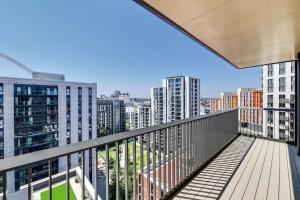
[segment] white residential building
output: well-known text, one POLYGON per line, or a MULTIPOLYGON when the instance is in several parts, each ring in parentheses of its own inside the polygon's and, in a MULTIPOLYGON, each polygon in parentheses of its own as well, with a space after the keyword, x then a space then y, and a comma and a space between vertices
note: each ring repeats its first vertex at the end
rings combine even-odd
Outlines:
POLYGON ((146 103, 142 103, 135 103, 133 107, 127 107, 126 109, 128 122, 129 126, 129 130, 131 130, 143 128, 151 126, 151 105, 146 103))
POLYGON ((289 140, 294 138, 295 119, 295 115, 294 111, 295 107, 295 62, 288 62, 284 63, 280 63, 268 65, 263 66, 263 108, 264 106, 263 121, 264 125, 263 130, 266 136, 273 138, 280 139, 285 139, 289 140))
POLYGON ((151 110, 152 120, 151 125, 158 125, 164 123, 166 123, 166 88, 164 87, 159 87, 155 88, 151 88, 151 110))
MULTIPOLYGON (((2 145, 0 145, 0 155, 2 158, 24 154, 54 147, 67 145, 81 141, 88 140, 96 137, 96 107, 97 85, 94 83, 65 82, 64 80, 44 80, 30 79, 10 78, 0 77, 0 98, 1 102, 0 117, 0 137, 2 137, 2 145)), ((26 170, 22 169, 8 172, 8 176, 7 184, 8 192, 13 192, 18 189, 23 185, 27 183, 26 170)), ((94 170, 88 167, 91 166, 96 167, 95 160, 89 158, 95 158, 95 151, 85 151, 85 160, 86 165, 85 173, 88 178, 92 179, 94 170)), ((38 165, 38 169, 33 168, 33 181, 43 178, 48 176, 47 171, 48 167, 47 163, 38 165)), ((65 171, 66 167, 66 161, 64 157, 53 161, 53 165, 54 173, 65 171)), ((79 154, 73 154, 71 157, 71 167, 77 167, 80 162, 79 154)))
POLYGON ((166 88, 166 122, 170 122, 182 119, 200 115, 200 79, 186 76, 176 76, 174 77, 169 77, 163 80, 163 87, 166 88))

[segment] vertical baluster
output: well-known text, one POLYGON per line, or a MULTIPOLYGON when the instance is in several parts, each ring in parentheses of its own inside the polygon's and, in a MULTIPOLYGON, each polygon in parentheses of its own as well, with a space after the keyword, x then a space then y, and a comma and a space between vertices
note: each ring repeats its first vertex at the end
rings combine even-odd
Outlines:
POLYGON ((132 176, 133 180, 133 199, 136 199, 136 193, 137 195, 136 190, 137 187, 136 182, 136 137, 133 137, 133 142, 132 140, 133 144, 133 178, 132 176))
POLYGON ((146 163, 147 167, 147 190, 148 198, 149 200, 151 196, 151 192, 150 177, 150 133, 148 134, 147 135, 146 148, 147 164, 146 163))
POLYGON ((152 146, 152 153, 153 165, 152 170, 153 168, 153 192, 152 190, 153 194, 153 199, 155 200, 156 198, 156 132, 153 132, 152 135, 153 135, 152 146))
POLYGON ((124 176, 125 180, 125 199, 127 200, 129 199, 128 188, 128 140, 126 139, 124 140, 125 146, 125 170, 124 168, 125 172, 125 178, 124 176))
POLYGON ((189 160, 188 164, 189 162, 189 168, 188 173, 189 175, 192 171, 192 135, 191 126, 191 122, 189 122, 188 125, 188 133, 189 143, 188 147, 189 145, 188 150, 189 150, 188 154, 189 160))
POLYGON ((185 157, 184 164, 184 179, 188 174, 188 125, 186 122, 184 125, 184 159, 185 157))
POLYGON ((184 147, 184 143, 183 132, 184 124, 181 124, 180 127, 180 150, 179 155, 180 159, 178 160, 180 160, 179 173, 180 174, 179 177, 179 181, 181 182, 183 178, 183 161, 184 159, 183 155, 184 149, 183 151, 184 147))
POLYGON ((177 126, 173 127, 172 132, 172 189, 175 185, 176 176, 175 178, 176 171, 175 167, 176 159, 176 154, 175 156, 176 152, 175 150, 176 146, 176 127, 177 126))
POLYGON ((171 189, 171 177, 172 179, 171 172, 171 129, 169 128, 167 129, 168 135, 168 177, 167 175, 168 183, 168 191, 172 190, 171 189))
POLYGON ((109 163, 109 146, 107 143, 105 146, 105 152, 106 162, 106 166, 105 171, 106 169, 106 187, 105 185, 106 189, 106 200, 109 200, 110 198, 110 196, 109 191, 110 193, 109 186, 109 166, 110 168, 109 163))
POLYGON ((179 143, 179 139, 180 141, 179 135, 180 133, 179 126, 175 126, 175 145, 174 145, 176 149, 175 148, 176 152, 174 151, 176 158, 176 176, 175 174, 176 178, 176 184, 180 183, 179 182, 179 158, 180 160, 179 153, 180 146, 179 143))
POLYGON ((2 198, 3 200, 7 200, 7 174, 5 171, 2 175, 2 184, 3 194, 2 198))
POLYGON ((166 159, 167 149, 167 129, 164 129, 163 134, 163 191, 165 195, 167 191, 167 177, 166 172, 167 174, 167 169, 166 165, 167 163, 166 161, 167 157, 166 159))
POLYGON ((70 181, 69 183, 70 179, 69 173, 70 169, 70 156, 69 153, 66 157, 66 199, 69 200, 70 198, 70 181))
POLYGON ((162 191, 161 186, 162 188, 161 179, 161 175, 162 177, 161 170, 161 163, 162 165, 161 160, 161 141, 162 143, 161 139, 162 135, 161 132, 162 134, 161 129, 158 133, 158 199, 161 199, 161 195, 162 191))
POLYGON ((184 179, 186 175, 186 124, 182 124, 182 179, 184 179))
POLYGON ((95 148, 95 166, 94 171, 95 169, 94 174, 95 177, 94 182, 95 180, 94 187, 95 191, 94 198, 96 200, 98 200, 98 148, 95 148))
POLYGON ((144 172, 143 165, 144 167, 143 152, 143 136, 139 136, 140 146, 140 188, 141 200, 145 199, 144 198, 144 172))
POLYGON ((115 142, 116 154, 116 159, 115 166, 116 170, 115 168, 116 172, 116 200, 119 200, 120 198, 120 181, 119 174, 120 176, 119 169, 119 142, 117 141, 115 142))
POLYGON ((49 191, 48 196, 49 194, 48 199, 51 200, 52 200, 52 161, 50 158, 48 161, 48 174, 49 178, 48 183, 49 191))
POLYGON ((32 183, 32 170, 31 165, 28 165, 28 200, 31 200, 32 198, 31 181, 32 183))
POLYGON ((85 198, 85 151, 81 151, 81 168, 82 176, 81 174, 82 178, 82 180, 81 181, 82 183, 81 188, 82 186, 81 190, 82 194, 81 192, 81 199, 84 200, 85 198))

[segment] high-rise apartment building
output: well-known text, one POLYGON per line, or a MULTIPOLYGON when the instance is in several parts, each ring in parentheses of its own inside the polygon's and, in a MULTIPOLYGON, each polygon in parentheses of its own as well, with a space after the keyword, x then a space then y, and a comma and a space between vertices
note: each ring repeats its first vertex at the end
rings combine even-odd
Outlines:
POLYGON ((132 107, 128 107, 126 112, 127 112, 128 123, 129 125, 129 130, 131 130, 143 128, 151 126, 151 105, 147 103, 142 103, 143 102, 139 103, 134 103, 136 104, 132 107))
POLYGON ((254 132, 258 134, 262 134, 263 116, 263 93, 262 89, 250 88, 238 88, 237 92, 238 94, 239 119, 241 127, 252 133, 254 132))
POLYGON ((210 98, 210 103, 209 101, 210 105, 210 113, 218 112, 222 110, 222 102, 221 98, 210 98))
MULTIPOLYGON (((66 82, 62 80, 42 80, 30 79, 8 78, 0 78, 0 157, 2 158, 24 154, 32 152, 65 145, 96 138, 96 98, 97 84, 66 82)), ((7 184, 8 191, 18 190, 23 185, 27 183, 27 168, 9 172, 7 184)), ((48 165, 40 163, 32 168, 32 182, 48 176, 48 165)), ((86 164, 85 174, 91 179, 94 170, 89 167, 95 165, 95 160, 93 160, 95 152, 90 151, 86 151, 85 159, 86 164)), ((66 167, 66 162, 65 157, 52 161, 53 169, 53 173, 65 171, 66 167)), ((77 167, 80 162, 80 155, 74 153, 71 157, 71 167, 77 167)))
POLYGON ((169 77, 163 80, 163 85, 166 89, 166 122, 169 122, 178 120, 195 116, 200 115, 200 79, 186 76, 177 76, 173 77, 169 77))
POLYGON ((232 92, 225 92, 221 93, 222 106, 222 110, 226 110, 233 109, 238 107, 238 95, 236 93, 232 92))
POLYGON ((156 125, 164 123, 166 123, 166 88, 164 87, 159 87, 155 88, 151 88, 151 111, 152 119, 151 117, 152 122, 151 125, 156 125))
POLYGON ((263 130, 266 136, 273 138, 280 139, 285 139, 289 140, 294 138, 295 118, 295 111, 294 113, 295 105, 295 62, 289 62, 273 64, 263 66, 263 105, 264 109, 263 118, 264 125, 263 130))
POLYGON ((115 100, 111 99, 109 100, 105 100, 97 99, 97 136, 99 137, 108 135, 112 134, 126 131, 126 115, 124 101, 122 100, 115 100))

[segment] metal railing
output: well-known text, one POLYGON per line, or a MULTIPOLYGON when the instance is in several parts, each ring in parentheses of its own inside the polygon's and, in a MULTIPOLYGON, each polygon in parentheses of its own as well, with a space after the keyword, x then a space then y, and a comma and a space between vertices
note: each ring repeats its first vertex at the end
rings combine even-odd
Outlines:
POLYGON ((271 108, 239 108, 239 132, 243 134, 255 136, 259 136, 278 139, 284 140, 292 142, 295 142, 295 110, 287 108, 277 108, 279 109, 271 108))
MULTIPOLYGON (((72 155, 78 153, 81 157, 81 169, 85 169, 86 162, 85 158, 87 154, 83 153, 92 150, 97 150, 94 158, 97 162, 93 175, 95 179, 93 185, 95 189, 94 194, 90 194, 91 199, 97 199, 100 194, 100 190, 105 193, 104 199, 160 199, 173 192, 173 190, 181 184, 238 135, 238 110, 236 109, 191 118, 141 129, 103 137, 78 143, 35 152, 13 157, 10 157, 0 160, 0 173, 3 179, 3 199, 6 200, 9 194, 7 194, 7 173, 25 167, 28 171, 27 195, 28 199, 32 199, 33 192, 32 171, 32 166, 44 162, 48 162, 48 175, 46 188, 48 188, 48 199, 53 199, 53 187, 52 160, 62 158, 66 158, 65 180, 66 182, 66 199, 70 199, 70 171, 72 170, 70 164, 70 159, 72 155), (99 189, 99 175, 105 176, 105 186, 99 189)), ((86 178, 80 178, 81 199, 86 199, 86 178)), ((85 170, 81 170, 81 177, 86 177, 85 170)))

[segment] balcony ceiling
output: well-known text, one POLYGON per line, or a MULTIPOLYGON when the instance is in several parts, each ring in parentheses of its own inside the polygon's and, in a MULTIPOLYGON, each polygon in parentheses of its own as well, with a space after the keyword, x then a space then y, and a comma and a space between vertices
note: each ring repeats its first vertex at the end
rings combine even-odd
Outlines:
POLYGON ((295 60, 300 49, 300 0, 187 0, 134 0, 142 5, 174 26, 230 63, 238 68, 250 67, 273 63, 295 60))

